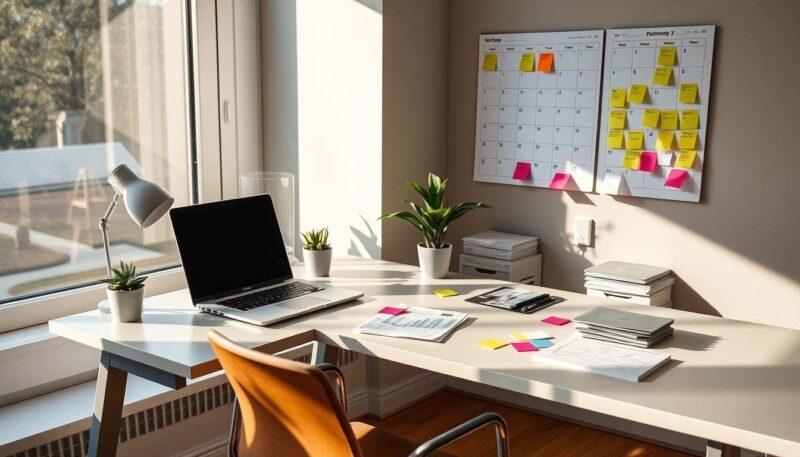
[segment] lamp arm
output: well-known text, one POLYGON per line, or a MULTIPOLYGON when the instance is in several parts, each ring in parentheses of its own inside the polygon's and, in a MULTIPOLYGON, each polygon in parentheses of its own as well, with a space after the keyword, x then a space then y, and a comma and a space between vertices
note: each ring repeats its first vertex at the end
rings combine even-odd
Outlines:
POLYGON ((110 203, 103 217, 100 218, 99 223, 99 227, 102 233, 103 243, 105 254, 108 278, 112 277, 109 239, 108 236, 108 221, 117 205, 120 194, 115 192, 115 194, 110 203))

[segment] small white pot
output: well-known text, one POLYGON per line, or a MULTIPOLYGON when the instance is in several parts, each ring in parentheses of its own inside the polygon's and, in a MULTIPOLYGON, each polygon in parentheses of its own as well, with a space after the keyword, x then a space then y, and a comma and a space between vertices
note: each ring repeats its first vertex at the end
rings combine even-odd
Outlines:
POLYGON ((304 249, 303 253, 305 264, 305 275, 310 278, 317 277, 324 277, 329 276, 332 257, 332 249, 322 250, 312 250, 304 249))
POLYGON ((445 277, 448 272, 449 268, 452 251, 452 244, 446 244, 444 248, 437 249, 425 247, 424 243, 418 243, 418 252, 419 262, 422 278, 437 279, 445 277))
POLYGON ((112 290, 106 289, 111 316, 113 321, 122 323, 129 322, 137 322, 141 320, 143 308, 144 290, 144 286, 132 291, 112 290))

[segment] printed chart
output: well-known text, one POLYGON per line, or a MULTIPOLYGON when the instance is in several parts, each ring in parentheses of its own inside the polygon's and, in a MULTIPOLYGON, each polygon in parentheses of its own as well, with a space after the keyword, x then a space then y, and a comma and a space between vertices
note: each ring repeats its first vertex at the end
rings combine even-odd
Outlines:
POLYGON ((481 35, 479 57, 474 180, 478 181, 567 190, 592 191, 594 186, 594 171, 597 146, 598 118, 602 62, 603 30, 588 31, 481 35))
POLYGON ((690 26, 608 30, 606 35, 600 139, 602 145, 598 154, 597 191, 603 193, 695 202, 699 201, 706 147, 706 136, 715 26, 690 26))

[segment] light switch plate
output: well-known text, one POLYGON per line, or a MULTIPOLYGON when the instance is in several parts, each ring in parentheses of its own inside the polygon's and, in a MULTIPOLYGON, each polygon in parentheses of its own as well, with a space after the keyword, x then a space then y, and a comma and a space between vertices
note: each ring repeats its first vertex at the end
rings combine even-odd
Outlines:
POLYGON ((593 220, 585 217, 576 217, 575 222, 573 236, 573 243, 577 246, 591 246, 593 241, 593 220))

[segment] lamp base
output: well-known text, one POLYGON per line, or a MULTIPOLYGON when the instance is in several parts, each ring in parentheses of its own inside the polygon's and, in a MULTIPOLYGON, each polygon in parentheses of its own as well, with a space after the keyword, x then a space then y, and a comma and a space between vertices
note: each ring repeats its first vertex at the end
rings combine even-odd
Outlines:
POLYGON ((110 313, 110 307, 109 303, 107 299, 101 300, 103 301, 98 302, 98 310, 102 313, 110 313))

